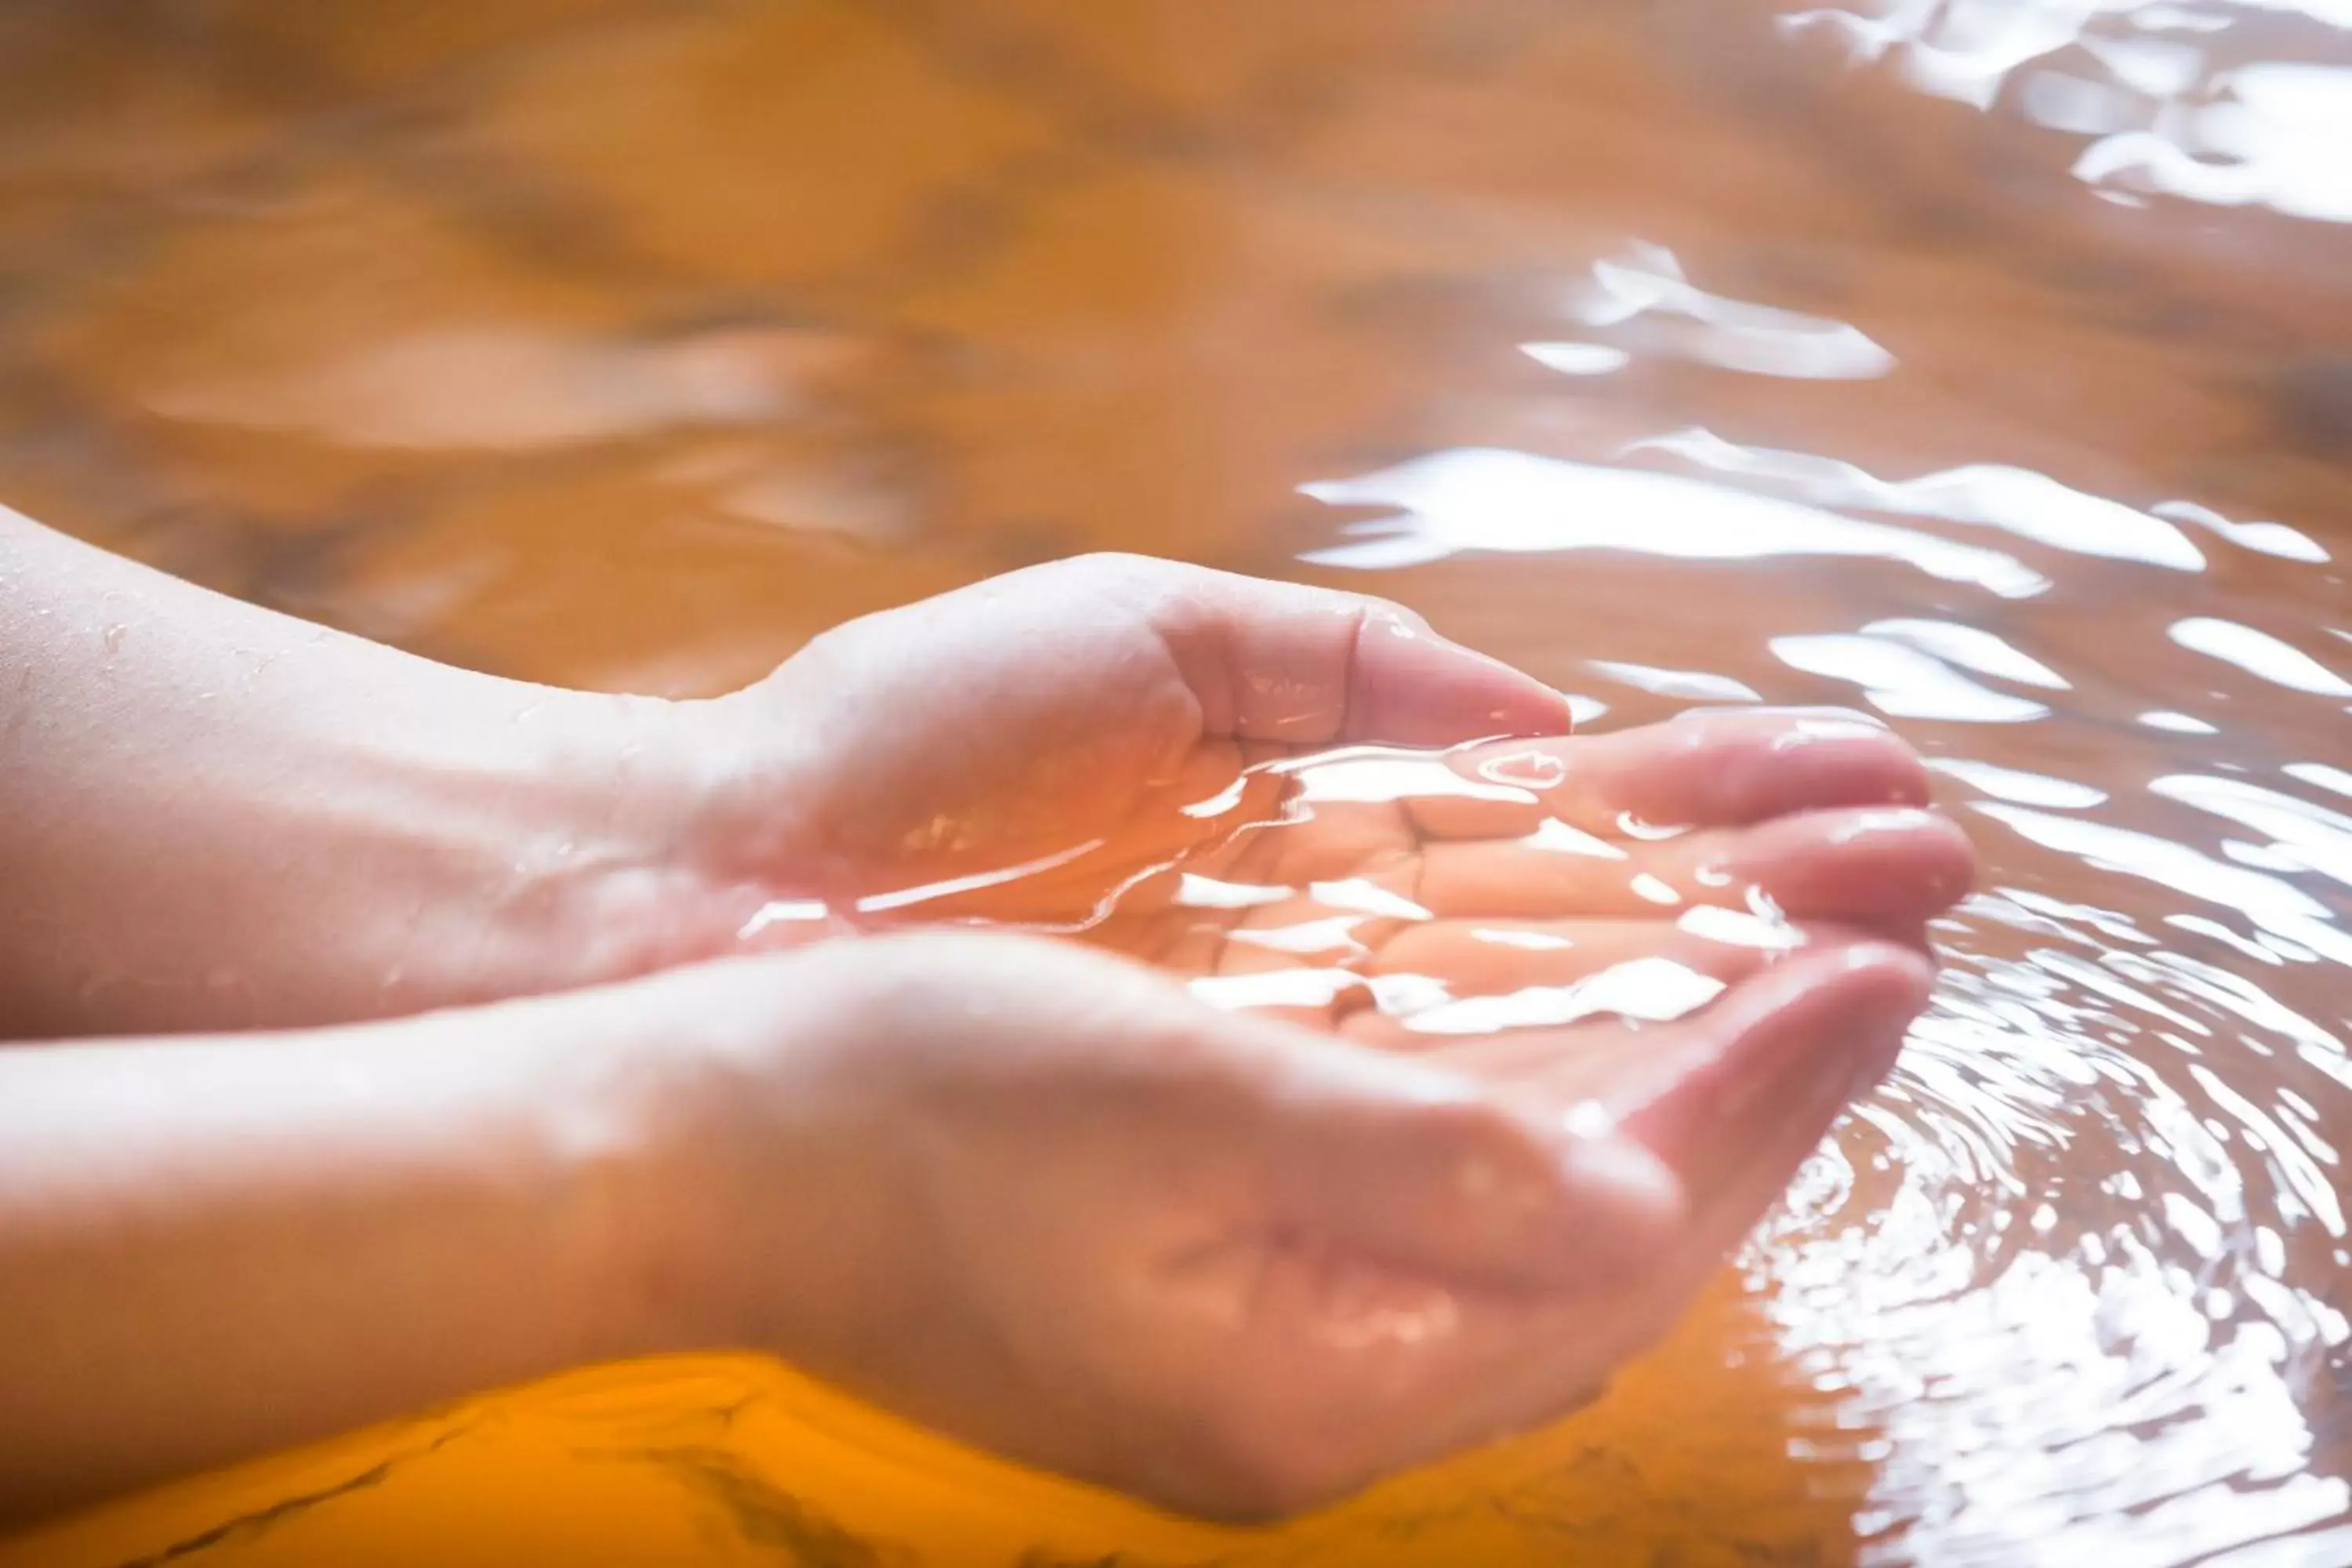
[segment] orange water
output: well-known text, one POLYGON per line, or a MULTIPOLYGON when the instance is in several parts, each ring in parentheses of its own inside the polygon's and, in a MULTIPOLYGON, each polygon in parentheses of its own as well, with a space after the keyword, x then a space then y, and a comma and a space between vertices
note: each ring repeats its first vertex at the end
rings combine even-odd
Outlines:
POLYGON ((461 8, 377 0, 21 0, 0 15, 0 500, 208 583, 455 661, 546 679, 683 693, 747 679, 842 617, 1051 555, 1115 546, 1381 591, 1580 695, 1600 726, 1748 699, 1874 704, 1934 757, 1992 868, 1903 1069, 1811 1163, 1787 1206, 1662 1350, 1557 1428, 1263 1536, 1205 1531, 961 1454, 751 1362, 600 1370, 125 1503, 0 1550, 9 1567, 190 1557, 226 1563, 2352 1563, 2343 1149, 2352 1128, 2352 13, 2341 0, 482 0, 461 8))

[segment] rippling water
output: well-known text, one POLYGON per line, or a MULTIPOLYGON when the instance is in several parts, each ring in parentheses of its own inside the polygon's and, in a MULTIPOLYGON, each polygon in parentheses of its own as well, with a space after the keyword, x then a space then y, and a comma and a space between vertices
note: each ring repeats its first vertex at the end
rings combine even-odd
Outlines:
POLYGON ((768 6, 511 0, 457 11, 189 3, 15 6, 0 23, 0 499, 208 582, 455 660, 542 679, 686 692, 755 675, 831 620, 1047 555, 1114 545, 1379 590, 1572 691, 1594 728, 1723 703, 1842 703, 1878 711, 1927 751, 1991 867, 1983 891, 1936 932, 1950 967, 1899 1071, 1826 1146, 1718 1290, 1601 1404, 1558 1428, 1267 1537, 1200 1531, 982 1465, 749 1363, 598 1373, 147 1499, 6 1549, 0 1560, 312 1562, 803 1562, 1862 1563, 2352 1564, 2351 1271, 2341 1159, 2352 1129, 2352 12, 2337 0, 1888 0, 1875 6, 1372 0, 1363 5, 807 0, 768 6))

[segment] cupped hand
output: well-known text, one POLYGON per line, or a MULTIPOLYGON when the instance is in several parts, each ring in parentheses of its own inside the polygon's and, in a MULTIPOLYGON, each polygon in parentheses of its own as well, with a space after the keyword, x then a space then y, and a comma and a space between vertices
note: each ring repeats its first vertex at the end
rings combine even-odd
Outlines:
POLYGON ((696 800, 691 844, 717 884, 824 897, 853 916, 858 903, 1066 856, 1089 843, 1123 838, 1171 805, 1210 797, 1234 782, 1248 747, 1368 740, 1431 746, 1497 734, 1567 732, 1566 700, 1525 675, 1438 638, 1416 616, 1382 601, 1134 557, 1093 556, 1033 568, 849 623, 818 637, 761 684, 695 709, 677 742, 717 784, 696 800))
POLYGON ((1706 714, 1617 734, 1570 740, 1566 700, 1525 674, 1441 638, 1410 611, 1377 599, 1137 558, 1089 557, 1013 574, 828 632, 758 687, 689 709, 669 745, 697 781, 677 841, 695 889, 656 910, 688 958, 852 930, 971 920, 1093 935, 1187 972, 1224 974, 1304 964, 1376 973, 1382 964, 1537 952, 1548 936, 1575 942, 1576 961, 1511 960, 1503 965, 1560 982, 1592 958, 1693 945, 1673 929, 1696 906, 1769 904, 1793 921, 1871 928, 1908 941, 1968 883, 1971 856, 1958 830, 1926 811, 1927 775, 1914 754, 1882 728, 1848 718, 1758 710, 1706 714), (1521 738, 1433 760, 1327 752, 1349 745, 1448 748, 1493 737, 1521 738), (1328 918, 1331 948, 1278 947, 1267 932, 1328 918), (1462 923, 1472 919, 1538 923, 1497 943, 1462 923))
POLYGON ((1013 1456, 1200 1513, 1291 1512, 1413 1462, 1569 1409, 1668 1324, 1856 1091, 1885 1071, 1931 977, 1922 930, 1971 879, 1968 841, 1927 806, 1925 769, 1893 735, 1854 717, 1748 710, 1570 739, 1564 699, 1379 601, 1150 562, 1092 559, 1038 569, 841 627, 750 690, 695 709, 681 744, 707 780, 688 835, 717 952, 860 931, 788 961, 796 994, 824 998, 827 1069, 789 1102, 761 1095, 757 1066, 727 1076, 698 1148, 738 1151, 703 1235, 731 1327, 898 1409, 1013 1456), (823 1195, 816 1255, 761 1250, 782 1182, 823 1195), (965 921, 1069 933, 1148 961, 1139 968, 1060 941, 891 931, 965 921), (780 1173, 768 1155, 810 1125, 828 1127, 825 1159, 780 1173))
POLYGON ((1927 961, 1908 947, 1868 940, 1800 952, 1738 988, 1698 1021, 1517 1031, 1505 1049, 1412 1058, 1362 1049, 1316 1030, 1206 1007, 1154 970, 1061 942, 1003 934, 912 933, 826 945, 779 959, 704 967, 662 980, 682 1009, 728 1020, 716 1047, 662 1052, 677 1187, 663 1207, 664 1278, 693 1281, 694 1332, 706 1342, 768 1348, 914 1419, 1030 1463, 1202 1516, 1256 1519, 1320 1505, 1392 1470, 1538 1424, 1574 1407, 1665 1326, 1776 1194, 1852 1095, 1886 1070, 1930 981, 1927 961), (1622 1065, 1638 1034, 1641 1089, 1608 1119, 1587 1114, 1620 1075, 1578 1068, 1592 1051, 1622 1065))

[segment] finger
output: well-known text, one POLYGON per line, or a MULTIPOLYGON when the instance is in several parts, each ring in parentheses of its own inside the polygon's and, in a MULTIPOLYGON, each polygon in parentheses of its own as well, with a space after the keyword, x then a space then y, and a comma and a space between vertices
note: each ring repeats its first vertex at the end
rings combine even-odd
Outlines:
MULTIPOLYGON (((1750 1048, 1741 1043, 1802 999, 1817 1008, 1835 1003, 1855 954, 1865 954, 1864 972, 1872 973, 1885 954, 1903 955, 1896 967, 1932 976, 1933 963, 1923 952, 1870 937, 1822 930, 1816 945, 1782 955, 1779 963, 1759 966, 1704 1005, 1675 1018, 1598 1020, 1546 1027, 1514 1029, 1482 1037, 1437 1041, 1423 1036, 1424 1061, 1511 1091, 1538 1093, 1561 1110, 1591 1103, 1615 1124, 1638 1116, 1675 1087, 1710 1070, 1710 1064, 1750 1048), (1811 997, 1818 987, 1827 999, 1811 997)), ((1682 1152, 1677 1148, 1658 1150, 1671 1161, 1682 1152)), ((1360 1019, 1349 1017, 1351 1035, 1360 1019)))
POLYGON ((1559 988, 1643 959, 1666 959, 1726 983, 1743 977, 1777 954, 1808 941, 1801 928, 1764 921, 1741 912, 1710 909, 1680 923, 1664 921, 1570 918, 1556 920, 1437 920, 1400 926, 1360 965, 1368 974, 1427 976, 1454 997, 1503 994, 1532 987, 1559 988))
POLYGON ((1908 1026, 1926 1005, 1934 971, 1922 958, 1888 946, 1846 953, 1844 967, 1804 991, 1805 975, 1768 975, 1786 986, 1748 998, 1748 1029, 1738 1048, 1703 1075, 1667 1090, 1629 1117, 1624 1129, 1660 1153, 1695 1192, 1690 1228, 1710 1249, 1730 1249, 1780 1194, 1839 1117, 1894 1067, 1908 1026))
POLYGON ((1448 642, 1409 609, 1367 596, 1160 563, 1137 565, 1120 590, 1154 626, 1202 705, 1204 734, 1302 743, 1360 741, 1436 746, 1504 734, 1565 734, 1570 724, 1565 697, 1498 660, 1448 642))
POLYGON ((1916 752, 1874 721, 1822 710, 1749 710, 1696 713, 1655 724, 1570 740, 1508 741, 1463 749, 1447 761, 1464 778, 1488 786, 1517 787, 1534 794, 1536 807, 1502 799, 1444 797, 1414 800, 1412 808, 1415 826, 1431 837, 1474 837, 1524 833, 1547 816, 1591 834, 1622 837, 1629 824, 1694 826, 1742 825, 1795 812, 1846 805, 1924 805, 1930 796, 1928 773, 1916 752))
POLYGON ((1292 966, 1229 973, 1200 974, 1186 983, 1192 997, 1223 1011, 1245 1014, 1255 1018, 1290 1025, 1321 1034, 1332 1033, 1339 1018, 1370 1005, 1369 989, 1362 976, 1344 968, 1307 968, 1292 966))
POLYGON ((1315 962, 1351 963, 1368 956, 1402 922, 1429 918, 1412 899, 1419 869, 1396 834, 1368 822, 1367 832, 1339 835, 1347 851, 1301 856, 1255 852, 1281 849, 1286 835, 1244 835, 1233 852, 1192 857, 1120 892, 1115 908, 1089 929, 1090 939, 1145 956, 1184 973, 1238 973, 1315 962))
POLYGON ((1308 895, 1296 895, 1246 911, 1244 919, 1228 930, 1216 966, 1218 973, 1232 975, 1312 965, 1352 967, 1364 963, 1396 924, 1394 917, 1377 917, 1357 910, 1339 910, 1308 895))
POLYGON ((1275 1214, 1298 1237, 1381 1267, 1486 1289, 1558 1289, 1608 1274, 1653 1247, 1684 1223, 1680 1185, 1655 1155, 1632 1138, 1582 1136, 1559 1118, 1515 1110, 1465 1078, 1283 1030, 1278 1048, 1293 1069, 1292 1089, 1262 1120, 1262 1139, 1275 1214))
POLYGON ((1392 802, 1314 798, 1315 780, 1301 783, 1293 781, 1294 793, 1285 798, 1285 821, 1250 833, 1229 861, 1260 880, 1298 886, 1362 875, 1387 876, 1399 869, 1417 846, 1403 807, 1392 802))
POLYGON ((1975 876, 1975 854, 1965 834, 1947 817, 1917 807, 1811 811, 1749 826, 1696 830, 1670 839, 1619 846, 1561 833, 1517 841, 1443 842, 1428 846, 1418 900, 1438 917, 1547 918, 1570 910, 1592 915, 1655 916, 1696 904, 1739 909, 1759 892, 1790 918, 1914 922, 1948 907, 1966 892, 1975 876))
POLYGON ((1567 920, 1555 921, 1441 921, 1402 929, 1361 966, 1371 979, 1362 996, 1341 999, 1339 1026, 1347 1037, 1379 1049, 1460 1052, 1481 1037, 1470 1058, 1493 1072, 1517 1059, 1543 1063, 1556 1049, 1543 1042, 1547 1033, 1584 1020, 1670 1020, 1711 1002, 1724 990, 1803 949, 1851 944, 1873 934, 1853 927, 1768 923, 1743 913, 1708 909, 1691 911, 1685 922, 1567 920))
POLYGON ((1676 1027, 1681 1037, 1664 1042, 1647 1084, 1622 1085, 1613 1107, 1624 1131, 1640 1140, 1678 1173, 1693 1195, 1695 1222, 1728 1246, 1783 1189, 1797 1167, 1853 1099, 1884 1078, 1899 1053, 1906 1030, 1927 1004, 1934 978, 1933 965, 1916 951, 1870 943, 1803 956, 1740 987, 1708 1015, 1676 1027))
POLYGON ((1421 1418, 1395 1433, 1391 1462, 1528 1426, 1578 1404, 1615 1366, 1656 1337, 1779 1194, 1855 1089, 1891 1061, 1906 1023, 1924 999, 1929 973, 1919 955, 1883 945, 1865 944, 1806 957, 1749 983, 1734 1004, 1709 1017, 1714 1033, 1665 1043, 1673 1071, 1632 1112, 1622 1129, 1665 1151, 1696 1206, 1644 1251, 1592 1274, 1584 1291, 1472 1299, 1452 1336, 1431 1342, 1422 1370, 1430 1398, 1421 1418))

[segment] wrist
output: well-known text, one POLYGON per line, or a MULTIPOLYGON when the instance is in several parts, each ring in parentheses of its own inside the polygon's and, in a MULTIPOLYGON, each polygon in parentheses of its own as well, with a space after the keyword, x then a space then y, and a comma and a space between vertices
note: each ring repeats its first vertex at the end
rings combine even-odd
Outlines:
POLYGON ((866 889, 844 873, 844 856, 823 827, 823 803, 835 776, 823 739, 764 684, 719 698, 681 701, 638 700, 622 722, 629 759, 606 799, 600 857, 579 876, 551 878, 545 904, 571 931, 566 947, 583 958, 570 984, 628 978, 678 965, 740 954, 783 952, 856 930, 853 899, 866 889))
POLYGON ((391 780, 370 792, 385 804, 374 833, 400 839, 402 856, 426 886, 409 889, 414 914, 389 943, 393 980, 373 1012, 405 1012, 608 984, 730 952, 775 891, 723 851, 713 808, 747 768, 709 704, 538 688, 467 675, 462 714, 425 749, 378 740, 391 780))
POLYGON ((446 809, 419 815, 439 839, 433 849, 460 869, 461 885, 446 896, 416 955, 437 1005, 556 992, 627 979, 700 954, 682 942, 686 927, 708 905, 703 877, 688 851, 700 786, 693 748, 680 744, 678 705, 660 700, 543 689, 488 727, 505 729, 475 750, 484 765, 449 778, 446 809))
POLYGON ((730 1343, 723 1195, 730 1184, 723 1148, 690 1091, 707 1025, 700 1007, 667 974, 651 980, 541 998, 458 1016, 543 1016, 553 1026, 535 1029, 525 1109, 561 1197, 562 1230, 571 1237, 580 1316, 576 1361, 607 1361, 719 1348, 730 1343))
POLYGON ((610 1124, 629 1128, 614 1269, 628 1284, 615 1296, 638 1304, 631 1339, 642 1347, 669 1351, 750 1349, 782 1354, 818 1373, 846 1371, 867 1339, 885 1332, 887 1304, 906 1299, 896 1243, 919 1232, 877 1085, 888 1072, 860 1025, 871 998, 859 976, 868 968, 852 944, 695 966, 599 994, 628 1002, 630 1039, 603 1075, 610 1124))

